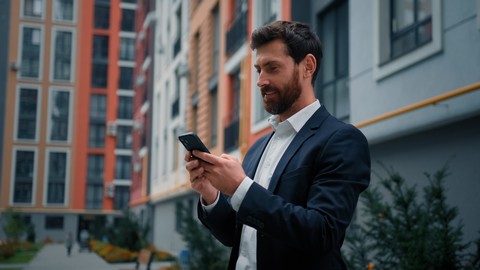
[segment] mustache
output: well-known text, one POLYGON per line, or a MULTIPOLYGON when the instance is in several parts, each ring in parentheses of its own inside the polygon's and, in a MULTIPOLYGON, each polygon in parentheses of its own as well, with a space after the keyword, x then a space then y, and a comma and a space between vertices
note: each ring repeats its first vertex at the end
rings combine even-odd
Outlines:
POLYGON ((261 88, 260 88, 262 96, 264 96, 268 94, 269 93, 278 91, 278 89, 274 87, 270 86, 265 86, 261 88))

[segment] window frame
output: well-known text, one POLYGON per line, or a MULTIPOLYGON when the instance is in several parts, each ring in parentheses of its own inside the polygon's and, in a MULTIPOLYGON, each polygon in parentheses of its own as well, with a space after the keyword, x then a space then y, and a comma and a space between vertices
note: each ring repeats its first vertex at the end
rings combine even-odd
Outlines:
POLYGON ((76 32, 75 28, 65 27, 53 26, 52 29, 51 41, 50 66, 50 82, 60 82, 73 83, 75 79, 75 73, 76 67, 75 63, 76 49, 76 32), (70 78, 65 80, 66 79, 58 79, 54 78, 55 70, 55 62, 56 58, 55 51, 57 51, 55 45, 55 40, 59 32, 71 32, 71 39, 70 62, 70 78))
POLYGON ((39 141, 41 114, 41 107, 42 103, 41 99, 42 95, 41 86, 37 85, 29 84, 18 84, 16 88, 15 109, 14 132, 14 142, 31 143, 38 143, 39 141), (35 90, 37 91, 37 106, 35 130, 35 139, 30 139, 18 138, 18 129, 20 113, 20 93, 23 88, 35 90))
POLYGON ((57 2, 58 3, 59 0, 53 0, 52 5, 52 21, 55 22, 68 23, 75 24, 77 21, 77 13, 78 5, 77 0, 71 0, 72 2, 72 10, 73 8, 72 20, 69 20, 59 19, 55 16, 57 15, 55 8, 57 2))
POLYGON ((26 0, 22 0, 21 2, 20 9, 20 18, 25 19, 42 21, 45 20, 45 13, 46 9, 45 7, 46 5, 45 0, 38 0, 41 1, 41 16, 39 17, 26 16, 24 13, 25 11, 25 4, 26 0))
POLYGON ((64 148, 52 147, 48 147, 45 152, 45 168, 44 177, 43 200, 43 205, 46 207, 67 207, 69 200, 69 195, 68 191, 70 187, 70 183, 67 179, 71 179, 70 174, 70 166, 71 154, 70 149, 64 148), (66 155, 65 169, 64 190, 64 203, 48 203, 48 194, 49 176, 50 154, 53 153, 65 153, 66 155))
POLYGON ((33 206, 35 202, 36 198, 37 181, 38 169, 38 148, 34 147, 20 146, 14 146, 12 150, 12 164, 11 177, 10 175, 11 180, 9 201, 9 206, 33 206), (30 151, 34 153, 32 184, 32 197, 30 203, 15 203, 14 201, 15 181, 15 177, 17 153, 19 151, 30 151))
POLYGON ((73 111, 73 88, 69 87, 61 87, 53 86, 49 88, 48 104, 47 121, 47 135, 46 139, 47 143, 56 144, 71 144, 72 132, 73 111), (52 132, 51 128, 52 128, 53 123, 51 115, 52 114, 53 106, 52 107, 53 102, 54 92, 65 92, 69 93, 69 98, 68 127, 68 131, 67 140, 55 140, 51 139, 52 132))
POLYGON ((442 13, 442 1, 438 1, 432 0, 432 40, 429 42, 417 48, 394 59, 387 57, 390 61, 385 61, 386 55, 390 55, 390 28, 391 24, 390 1, 378 0, 374 0, 374 17, 373 54, 374 58, 373 67, 373 75, 376 80, 380 80, 402 70, 443 50, 442 13))
POLYGON ((44 59, 44 53, 43 53, 45 42, 45 35, 44 26, 40 24, 25 23, 21 23, 19 27, 20 27, 19 36, 19 46, 17 62, 21 65, 17 73, 17 79, 22 80, 41 81, 43 77, 43 68, 42 70, 44 59), (40 40, 39 51, 38 77, 28 77, 22 75, 22 64, 23 66, 22 59, 24 46, 23 37, 25 28, 34 28, 40 30, 40 40))

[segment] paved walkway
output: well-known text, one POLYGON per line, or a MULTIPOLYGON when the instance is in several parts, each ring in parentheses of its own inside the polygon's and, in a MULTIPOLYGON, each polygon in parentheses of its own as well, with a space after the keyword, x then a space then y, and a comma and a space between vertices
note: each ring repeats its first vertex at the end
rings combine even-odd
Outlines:
MULTIPOLYGON (((44 246, 30 262, 29 264, 25 265, 4 264, 0 264, 0 270, 3 268, 20 268, 23 270, 110 270, 133 269, 136 263, 109 264, 96 254, 88 251, 79 252, 78 245, 73 246, 71 255, 67 257, 66 249, 63 244, 49 244, 44 246)), ((161 267, 170 265, 169 263, 157 262, 153 262, 151 268, 153 270, 159 269, 161 267)))

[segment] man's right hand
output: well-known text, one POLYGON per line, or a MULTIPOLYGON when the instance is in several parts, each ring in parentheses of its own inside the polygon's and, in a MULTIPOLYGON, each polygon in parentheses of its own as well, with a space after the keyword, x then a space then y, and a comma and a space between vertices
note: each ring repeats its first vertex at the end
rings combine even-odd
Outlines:
POLYGON ((189 172, 190 178, 190 182, 193 189, 202 196, 203 202, 205 205, 209 205, 215 202, 218 195, 218 191, 210 182, 204 175, 204 168, 200 166, 200 163, 197 158, 194 157, 191 152, 186 152, 184 159, 186 162, 185 169, 189 172))

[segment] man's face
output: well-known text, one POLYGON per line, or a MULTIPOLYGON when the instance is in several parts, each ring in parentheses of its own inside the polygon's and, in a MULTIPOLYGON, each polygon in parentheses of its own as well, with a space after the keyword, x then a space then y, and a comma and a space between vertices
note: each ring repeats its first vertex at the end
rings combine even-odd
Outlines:
POLYGON ((288 56, 285 46, 281 40, 276 40, 262 46, 257 49, 255 67, 259 75, 257 84, 260 88, 265 110, 271 114, 282 114, 288 111, 298 99, 302 93, 299 81, 299 75, 298 66, 290 56, 288 56))

